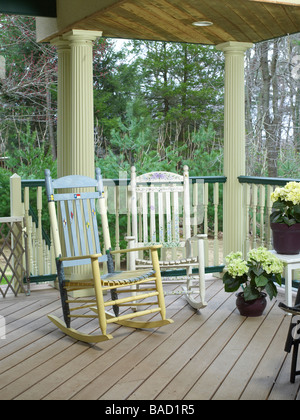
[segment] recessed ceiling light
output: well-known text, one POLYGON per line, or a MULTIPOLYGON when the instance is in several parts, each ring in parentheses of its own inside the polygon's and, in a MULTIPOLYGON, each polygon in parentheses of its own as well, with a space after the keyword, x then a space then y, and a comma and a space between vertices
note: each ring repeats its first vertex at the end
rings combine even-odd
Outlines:
POLYGON ((213 24, 212 22, 208 21, 196 21, 198 22, 193 22, 192 24, 193 26, 204 27, 212 26, 213 24))

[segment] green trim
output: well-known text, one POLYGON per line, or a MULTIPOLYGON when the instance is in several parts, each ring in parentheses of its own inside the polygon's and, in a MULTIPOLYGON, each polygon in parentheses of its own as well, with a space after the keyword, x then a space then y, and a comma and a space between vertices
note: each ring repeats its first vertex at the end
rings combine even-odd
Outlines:
POLYGON ((227 177, 223 176, 202 176, 204 177, 192 176, 194 177, 189 177, 193 184, 197 182, 197 180, 203 180, 204 183, 226 183, 227 179, 227 177))
POLYGON ((31 16, 56 17, 57 17, 56 4, 56 0, 46 0, 42 1, 40 0, 0 0, 0 13, 14 14, 18 15, 31 16))
POLYGON ((269 185, 284 186, 287 184, 286 183, 294 181, 295 182, 300 182, 300 179, 284 178, 277 178, 259 177, 239 176, 238 179, 240 183, 244 183, 262 185, 269 185))
MULTIPOLYGON (((162 271, 161 273, 162 277, 176 277, 188 275, 187 274, 185 269, 178 269, 176 270, 170 270, 162 271)), ((205 267, 205 272, 206 274, 211 273, 222 273, 223 271, 225 266, 223 265, 219 266, 217 266, 205 267)), ((198 274, 198 269, 194 269, 192 270, 193 274, 198 274)))
POLYGON ((45 187, 45 181, 44 179, 40 179, 38 180, 21 180, 21 184, 22 188, 26 188, 27 187, 32 188, 41 187, 45 187))
MULTIPOLYGON (((52 281, 56 281, 57 279, 57 274, 48 274, 50 275, 46 275, 30 276, 29 279, 29 283, 42 283, 52 281)), ((26 284, 27 283, 27 279, 25 278, 23 282, 26 284)))

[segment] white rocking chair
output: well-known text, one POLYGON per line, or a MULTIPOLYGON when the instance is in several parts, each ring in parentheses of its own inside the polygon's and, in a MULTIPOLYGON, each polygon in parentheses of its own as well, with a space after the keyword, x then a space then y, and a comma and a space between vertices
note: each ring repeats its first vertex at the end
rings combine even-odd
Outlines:
MULTIPOLYGON (((137 176, 135 167, 131 167, 131 180, 130 184, 131 194, 131 234, 129 247, 138 248, 158 244, 162 246, 159 264, 164 278, 167 272, 172 270, 172 281, 183 285, 178 293, 182 293, 193 308, 200 309, 207 306, 205 299, 205 275, 204 244, 205 234, 197 234, 191 237, 190 198, 190 191, 188 167, 184 166, 184 175, 167 172, 152 172, 137 176), (176 274, 176 269, 181 271, 184 269, 186 275, 180 278, 176 274), (182 228, 180 222, 180 209, 181 205, 183 209, 182 220, 182 228)), ((151 260, 147 259, 142 249, 136 255, 132 268, 137 267, 145 268, 151 266, 151 260)), ((171 282, 171 280, 164 280, 165 283, 171 282)))

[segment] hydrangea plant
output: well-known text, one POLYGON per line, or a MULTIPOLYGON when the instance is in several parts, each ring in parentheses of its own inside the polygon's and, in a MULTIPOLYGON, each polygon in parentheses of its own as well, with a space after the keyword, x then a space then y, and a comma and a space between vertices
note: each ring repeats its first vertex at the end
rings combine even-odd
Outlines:
POLYGON ((271 300, 277 296, 277 288, 275 283, 281 285, 283 266, 282 262, 273 254, 264 247, 260 247, 250 251, 247 256, 247 260, 243 260, 241 252, 231 252, 226 258, 226 270, 223 279, 226 292, 236 292, 241 286, 245 301, 255 300, 260 297, 262 291, 264 290, 269 296, 271 300))
POLYGON ((300 223, 300 182, 293 182, 295 181, 287 183, 284 187, 277 187, 271 195, 271 199, 273 203, 272 211, 270 219, 272 223, 283 223, 292 226, 293 224, 300 223))

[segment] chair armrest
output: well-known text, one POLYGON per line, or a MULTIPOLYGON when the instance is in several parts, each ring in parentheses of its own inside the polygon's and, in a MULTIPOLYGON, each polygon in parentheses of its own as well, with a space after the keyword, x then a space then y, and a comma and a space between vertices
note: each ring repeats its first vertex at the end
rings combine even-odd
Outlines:
POLYGON ((61 261, 67 261, 82 260, 90 258, 91 259, 96 259, 103 256, 104 255, 100 253, 98 254, 92 254, 79 256, 69 257, 62 257, 58 258, 60 262, 61 261))
POLYGON ((192 242, 196 242, 197 240, 197 253, 199 258, 200 258, 200 254, 203 253, 203 244, 200 240, 206 239, 207 238, 207 234, 199 234, 187 239, 185 243, 187 254, 186 254, 188 258, 192 257, 192 242), (202 252, 201 250, 202 248, 202 252))
POLYGON ((163 246, 161 245, 153 245, 149 246, 140 247, 125 249, 112 251, 110 252, 113 256, 113 254, 124 253, 133 252, 149 250, 157 250, 161 248, 163 246))
POLYGON ((187 239, 186 241, 194 241, 202 239, 206 239, 207 238, 207 234, 198 234, 194 236, 187 239))

